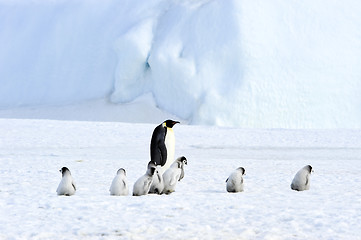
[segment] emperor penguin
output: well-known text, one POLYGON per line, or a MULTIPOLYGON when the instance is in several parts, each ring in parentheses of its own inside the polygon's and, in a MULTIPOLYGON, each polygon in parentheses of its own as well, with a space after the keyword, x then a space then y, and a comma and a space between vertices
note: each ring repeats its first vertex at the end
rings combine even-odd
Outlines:
MULTIPOLYGON (((181 161, 181 174, 178 181, 179 181, 184 178, 184 166, 187 165, 187 159, 183 156, 179 158, 178 157, 177 161, 181 161)), ((174 162, 173 164, 175 164, 174 162)))
POLYGON ((59 171, 62 173, 62 177, 61 182, 60 182, 56 191, 58 195, 61 195, 70 196, 74 194, 75 194, 76 188, 73 178, 72 178, 70 170, 66 167, 62 167, 59 171))
MULTIPOLYGON (((168 194, 169 194, 175 191, 175 189, 177 182, 181 180, 182 170, 182 166, 185 164, 187 164, 187 159, 183 156, 178 158, 177 159, 163 174, 164 186, 163 193, 168 194)), ((184 175, 184 170, 183 172, 183 177, 184 175)))
POLYGON ((129 194, 129 192, 127 180, 126 173, 125 169, 121 168, 117 171, 117 173, 113 180, 109 190, 110 191, 110 195, 117 196, 125 196, 129 194))
POLYGON ((146 195, 149 191, 153 180, 153 176, 156 169, 156 167, 154 163, 149 161, 148 166, 146 173, 135 182, 133 188, 133 196, 137 196, 146 195))
POLYGON ((231 174, 227 179, 226 182, 227 183, 226 186, 227 192, 235 193, 238 192, 243 192, 244 188, 243 179, 243 175, 245 175, 245 170, 243 167, 239 167, 233 172, 231 174))
POLYGON ((153 181, 149 191, 149 193, 160 194, 162 194, 163 193, 164 185, 163 177, 159 170, 160 170, 161 165, 157 166, 157 167, 153 176, 153 181))
POLYGON ((150 146, 150 153, 151 161, 156 165, 160 165, 161 167, 159 170, 162 175, 170 166, 174 162, 175 144, 175 138, 174 133, 172 128, 176 124, 180 122, 172 120, 166 120, 155 128, 152 135, 150 146))
POLYGON ((298 191, 309 190, 310 186, 310 176, 313 171, 312 167, 310 165, 306 165, 306 166, 299 170, 296 174, 291 184, 291 189, 294 190, 298 191))

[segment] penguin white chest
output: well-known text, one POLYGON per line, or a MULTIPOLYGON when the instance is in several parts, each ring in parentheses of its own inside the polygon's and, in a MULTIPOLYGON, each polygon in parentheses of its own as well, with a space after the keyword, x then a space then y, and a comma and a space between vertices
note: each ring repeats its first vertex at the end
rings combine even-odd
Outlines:
POLYGON ((164 187, 163 192, 167 194, 174 192, 177 182, 178 181, 181 174, 181 169, 177 167, 170 167, 170 168, 166 170, 166 171, 163 175, 164 187))
POLYGON ((162 172, 164 173, 170 166, 174 161, 175 149, 175 139, 174 132, 172 128, 167 128, 167 131, 165 139, 165 143, 167 150, 167 160, 165 164, 162 168, 162 172))

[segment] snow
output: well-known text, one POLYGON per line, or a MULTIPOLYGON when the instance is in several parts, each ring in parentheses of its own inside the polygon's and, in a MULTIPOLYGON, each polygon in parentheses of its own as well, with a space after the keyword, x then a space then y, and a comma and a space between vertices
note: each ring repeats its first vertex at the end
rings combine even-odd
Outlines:
POLYGON ((361 3, 355 0, 325 2, 320 0, 292 1, 247 1, 227 0, 223 1, 201 0, 127 0, 83 1, 60 0, 54 1, 32 0, 0 0, 0 109, 5 110, 29 107, 39 107, 79 105, 85 102, 104 101, 108 105, 128 103, 150 94, 160 111, 167 112, 192 124, 253 128, 361 128, 361 115, 359 94, 361 87, 361 71, 359 67, 361 60, 361 3))
POLYGON ((158 123, 163 121, 166 119, 175 119, 176 116, 161 110, 157 107, 151 94, 145 94, 131 102, 124 104, 114 104, 102 99, 100 100, 92 100, 74 104, 64 105, 58 105, 30 107, 24 107, 12 109, 8 109, 0 110, 0 118, 32 119, 46 119, 67 120, 86 121, 117 122, 158 123))
POLYGON ((266 239, 361 239, 361 191, 361 113, 359 93, 361 88, 361 27, 360 2, 355 0, 325 2, 320 0, 286 1, 138 0, 72 0, 0 0, 0 239, 266 239), (179 120, 181 124, 174 127, 176 142, 175 157, 185 156, 188 163, 185 167, 185 177, 177 184, 175 192, 169 195, 123 196, 110 196, 109 187, 118 168, 125 168, 130 190, 136 180, 145 173, 149 159, 150 141, 153 129, 165 119, 179 120), (77 187, 77 193, 71 197, 57 196, 56 189, 61 179, 60 167, 69 167, 77 187), (310 190, 298 192, 290 190, 291 181, 299 169, 309 164, 313 167, 310 190), (227 193, 225 180, 238 167, 245 167, 244 193, 227 193))
POLYGON ((149 147, 151 135, 156 124, 144 124, 108 122, 0 119, 0 239, 208 239, 360 239, 361 179, 359 172, 361 167, 361 130, 307 130, 222 128, 211 126, 176 125, 174 129, 176 140, 176 156, 186 155, 189 164, 185 166, 185 177, 177 184, 175 192, 169 195, 123 196, 115 197, 109 195, 109 187, 116 171, 121 167, 126 169, 130 190, 136 180, 145 172, 149 157, 149 147), (58 170, 64 166, 68 166, 77 185, 77 191, 74 196, 66 197, 57 196, 56 189, 61 179, 61 175, 58 170), (301 192, 292 191, 289 185, 298 170, 308 164, 313 167, 310 190, 301 192), (227 193, 225 179, 240 165, 246 169, 244 180, 244 193, 227 193))

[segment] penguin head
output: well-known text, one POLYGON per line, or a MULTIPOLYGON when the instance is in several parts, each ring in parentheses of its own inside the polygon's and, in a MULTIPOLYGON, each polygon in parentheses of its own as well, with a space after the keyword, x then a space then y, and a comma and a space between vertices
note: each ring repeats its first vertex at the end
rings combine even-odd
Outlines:
POLYGON ((304 168, 310 173, 314 172, 311 165, 306 165, 304 168))
POLYGON ((117 171, 117 175, 122 174, 124 174, 126 177, 126 173, 125 169, 121 168, 117 171))
POLYGON ((187 165, 187 160, 183 155, 181 158, 180 156, 180 160, 183 164, 187 165))
POLYGON ((152 176, 153 176, 156 170, 156 165, 152 162, 151 161, 148 163, 147 174, 147 175, 152 176))
POLYGON ((178 164, 176 165, 183 166, 185 163, 187 166, 187 160, 183 155, 182 157, 178 157, 175 162, 178 164))
POLYGON ((169 119, 165 121, 164 120, 163 124, 165 127, 172 128, 175 124, 180 123, 179 121, 169 120, 169 119))
POLYGON ((70 171, 67 167, 63 167, 59 170, 62 174, 63 177, 64 175, 65 174, 68 172, 70 175, 70 171))
POLYGON ((245 169, 243 167, 239 167, 238 169, 237 167, 237 171, 239 171, 243 174, 241 175, 247 175, 245 173, 245 169))

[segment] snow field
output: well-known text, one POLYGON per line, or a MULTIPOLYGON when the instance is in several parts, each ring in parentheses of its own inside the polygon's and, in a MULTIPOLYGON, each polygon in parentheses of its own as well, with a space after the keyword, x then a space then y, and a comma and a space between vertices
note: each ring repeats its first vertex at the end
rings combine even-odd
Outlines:
POLYGON ((149 157, 149 141, 155 124, 139 124, 34 120, 7 120, 0 120, 1 145, 0 150, 0 196, 1 215, 0 224, 0 239, 67 239, 71 238, 96 239, 191 239, 360 239, 358 224, 360 220, 361 178, 359 174, 361 149, 358 130, 252 130, 178 125, 174 128, 176 139, 176 156, 185 155, 189 161, 185 169, 185 178, 177 184, 176 192, 169 195, 158 195, 114 197, 109 195, 108 189, 118 168, 126 168, 130 189, 139 176, 144 174, 149 157), (75 179, 78 191, 72 197, 58 197, 55 191, 62 176, 58 170, 63 166, 67 166, 75 179), (306 164, 312 165, 315 171, 311 177, 310 191, 298 192, 290 190, 290 184, 296 172, 306 164), (227 193, 225 181, 231 172, 240 165, 246 169, 245 192, 234 194, 227 193))

